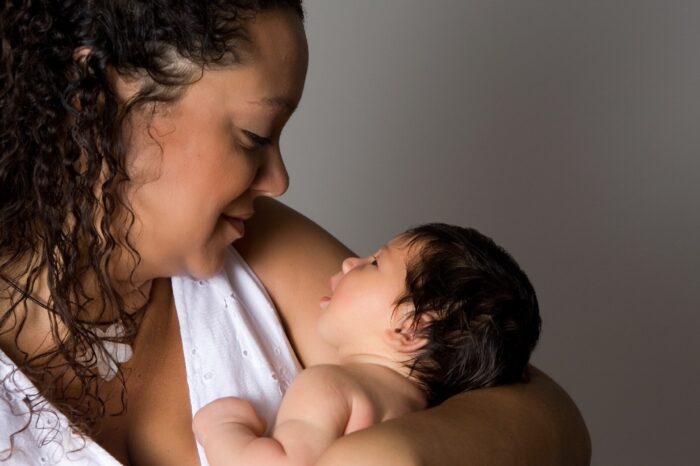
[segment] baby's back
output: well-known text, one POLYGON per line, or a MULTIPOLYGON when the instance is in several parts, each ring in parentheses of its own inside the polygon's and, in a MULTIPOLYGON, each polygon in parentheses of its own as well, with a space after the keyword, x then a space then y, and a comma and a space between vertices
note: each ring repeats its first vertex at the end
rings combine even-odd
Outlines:
POLYGON ((325 411, 345 425, 341 433, 344 435, 426 407, 425 396, 416 384, 394 370, 378 364, 354 363, 343 365, 322 365, 310 367, 301 373, 291 386, 282 407, 280 414, 288 408, 295 409, 289 404, 324 405, 332 408, 325 411))

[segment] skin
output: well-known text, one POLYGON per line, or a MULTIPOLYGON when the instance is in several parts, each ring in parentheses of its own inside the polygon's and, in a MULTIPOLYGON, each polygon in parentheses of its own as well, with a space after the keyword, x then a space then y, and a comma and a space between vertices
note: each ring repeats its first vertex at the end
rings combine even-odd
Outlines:
MULTIPOLYGON (((319 466, 354 465, 384 466, 388 464, 400 466, 424 465, 509 466, 515 464, 529 466, 582 466, 590 464, 590 440, 584 423, 574 403, 560 387, 542 372, 532 366, 530 383, 476 390, 453 397, 437 407, 412 413, 342 437, 333 443, 317 462, 319 466)), ((317 335, 316 325, 323 311, 317 305, 318 297, 330 292, 327 277, 335 272, 338 262, 350 252, 320 228, 287 207, 273 201, 261 199, 259 203, 265 214, 256 218, 249 230, 250 236, 237 245, 270 292, 288 327, 288 333, 305 366, 338 361, 332 348, 317 335), (249 248, 251 235, 265 244, 265 249, 249 248), (284 219, 285 229, 274 228, 280 218, 284 219), (306 251, 313 251, 317 254, 310 261, 306 251), (287 240, 296 246, 289 249, 287 240)))
POLYGON ((210 466, 309 466, 314 464, 322 454, 338 437, 405 414, 423 408, 425 404, 424 396, 417 387, 404 376, 380 364, 360 363, 337 365, 316 365, 302 372, 290 386, 279 410, 271 437, 263 437, 265 424, 258 416, 249 401, 234 397, 221 398, 203 407, 195 416, 193 425, 196 437, 205 450, 210 466))
POLYGON ((196 413, 192 427, 198 441, 204 448, 211 466, 308 466, 314 464, 327 448, 339 437, 423 408, 427 405, 424 393, 409 375, 409 370, 401 363, 413 357, 427 341, 417 337, 410 320, 405 318, 407 309, 396 309, 394 302, 405 292, 406 265, 409 251, 402 240, 394 240, 370 257, 348 257, 342 262, 341 270, 330 279, 331 295, 321 298, 322 317, 318 320, 319 334, 323 341, 334 348, 339 358, 339 365, 322 364, 310 367, 296 377, 284 397, 270 437, 264 437, 265 424, 248 400, 235 397, 225 397, 209 403, 196 413))
POLYGON ((424 339, 413 339, 413 331, 403 317, 411 310, 405 306, 395 310, 395 302, 405 291, 406 263, 408 251, 402 240, 394 239, 371 256, 361 258, 352 256, 343 260, 340 271, 332 276, 329 282, 331 293, 320 300, 322 312, 317 325, 321 338, 336 349, 341 364, 364 363, 375 363, 383 365, 403 374, 407 374, 400 361, 405 360, 425 343, 424 339))
MULTIPOLYGON (((245 64, 204 71, 175 104, 157 106, 155 118, 147 108, 133 122, 127 166, 134 179, 126 196, 138 221, 128 236, 141 257, 134 279, 140 281, 185 274, 200 278, 212 276, 223 267, 222 250, 245 234, 244 225, 231 219, 248 220, 254 213, 253 201, 260 196, 276 197, 286 191, 289 181, 279 148, 281 131, 301 98, 306 72, 308 55, 302 24, 290 14, 274 15, 262 13, 252 25, 253 47, 245 64)), ((118 78, 117 86, 126 99, 135 88, 133 84, 118 78)), ((134 266, 126 261, 117 272, 118 276, 128 276, 134 266)))
MULTIPOLYGON (((317 336, 316 325, 321 312, 317 297, 329 294, 328 278, 351 252, 317 225, 285 206, 264 197, 282 194, 288 183, 279 154, 279 134, 301 96, 306 68, 306 44, 300 20, 288 10, 260 14, 251 26, 256 58, 245 66, 206 71, 175 106, 157 114, 152 122, 152 134, 165 150, 157 151, 151 139, 135 132, 130 163, 142 189, 129 192, 139 221, 133 237, 143 260, 136 272, 137 289, 148 294, 147 308, 134 347, 134 357, 124 366, 129 409, 124 415, 107 417, 95 441, 126 465, 158 464, 189 465, 198 463, 179 329, 168 276, 185 272, 198 277, 211 275, 221 267, 223 248, 232 240, 266 287, 278 309, 295 351, 305 366, 339 362, 333 348, 317 336), (239 240, 241 230, 223 222, 221 215, 246 213, 252 208, 256 214, 245 222, 245 236, 239 240), (187 202, 177 191, 193 188, 200 212, 186 205, 173 209, 174 202, 187 202), (271 142, 253 153, 244 150, 254 145, 243 129, 267 137, 271 142), (206 126, 196 126, 207 117, 214 111, 220 120, 206 126), (193 104, 196 96, 216 98, 212 105, 193 104), (171 229, 180 227, 193 236, 172 235, 171 229), (206 185, 211 197, 195 192, 206 185), (176 210, 186 211, 192 225, 176 210)), ((475 391, 452 398, 438 408, 413 413, 340 438, 323 455, 317 464, 324 466, 347 465, 460 465, 585 465, 590 461, 590 443, 584 424, 571 399, 550 379, 535 369, 530 384, 475 391)), ((22 332, 35 346, 46 339, 46 319, 37 317, 22 332)), ((120 411, 117 382, 104 386, 108 411, 120 411)), ((0 337, 0 347, 12 356, 15 336, 10 331, 0 337)), ((114 273, 118 281, 133 264, 117 261, 114 273)), ((29 305, 28 312, 35 316, 46 316, 45 312, 29 305)), ((47 299, 46 288, 36 287, 37 298, 47 299)), ((134 125, 135 131, 146 130, 144 126, 134 125)), ((127 91, 130 84, 117 82, 127 91)), ((0 297, 3 307, 9 297, 0 297)))

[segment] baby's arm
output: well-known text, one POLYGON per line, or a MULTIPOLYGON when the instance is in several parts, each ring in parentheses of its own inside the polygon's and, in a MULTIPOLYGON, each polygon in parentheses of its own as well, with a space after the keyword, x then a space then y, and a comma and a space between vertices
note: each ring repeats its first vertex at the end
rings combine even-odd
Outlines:
POLYGON ((261 437, 265 429, 264 423, 247 400, 233 397, 219 399, 205 406, 195 415, 194 424, 195 435, 204 448, 209 462, 213 466, 227 465, 236 466, 254 465, 258 466, 287 465, 301 466, 312 465, 335 439, 343 435, 351 412, 351 402, 349 392, 341 381, 337 366, 315 366, 300 373, 290 386, 282 402, 271 438, 261 437))

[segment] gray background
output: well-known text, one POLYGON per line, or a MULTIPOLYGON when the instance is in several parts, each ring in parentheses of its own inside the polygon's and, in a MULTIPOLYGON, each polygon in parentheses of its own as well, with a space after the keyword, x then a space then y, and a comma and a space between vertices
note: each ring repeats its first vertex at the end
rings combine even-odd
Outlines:
POLYGON ((528 272, 538 292, 544 323, 543 336, 533 361, 565 387, 580 407, 592 435, 594 465, 700 465, 697 456, 700 372, 698 339, 700 276, 700 183, 700 1, 436 0, 310 0, 306 3, 310 66, 305 95, 282 140, 292 184, 284 200, 321 224, 360 254, 367 254, 408 226, 430 220, 474 226, 506 247, 528 272))

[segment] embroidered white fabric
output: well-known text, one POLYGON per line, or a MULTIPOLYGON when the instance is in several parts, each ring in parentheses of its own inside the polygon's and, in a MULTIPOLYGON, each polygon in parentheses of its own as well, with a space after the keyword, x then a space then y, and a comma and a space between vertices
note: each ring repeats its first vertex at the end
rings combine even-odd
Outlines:
MULTIPOLYGON (((271 300, 261 283, 234 248, 228 248, 223 271, 210 279, 198 281, 187 277, 176 277, 171 280, 180 327, 191 406, 193 414, 205 404, 221 396, 237 396, 249 399, 271 427, 282 397, 291 379, 300 371, 301 367, 292 350, 271 300)), ((4 464, 21 465, 97 465, 115 466, 121 464, 96 443, 73 434, 65 417, 44 401, 45 407, 22 432, 10 437, 25 426, 28 416, 24 398, 28 393, 38 397, 36 389, 22 373, 16 372, 8 378, 16 365, 0 350, 0 379, 5 381, 0 387, 0 453, 12 447, 12 457, 4 464)), ((203 450, 199 448, 201 466, 208 466, 203 450)))

